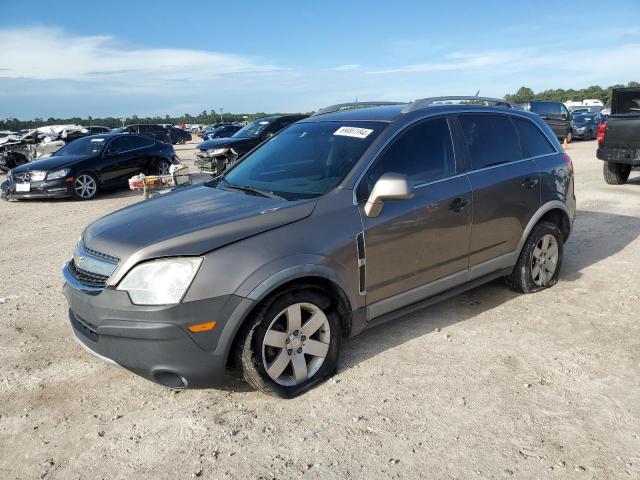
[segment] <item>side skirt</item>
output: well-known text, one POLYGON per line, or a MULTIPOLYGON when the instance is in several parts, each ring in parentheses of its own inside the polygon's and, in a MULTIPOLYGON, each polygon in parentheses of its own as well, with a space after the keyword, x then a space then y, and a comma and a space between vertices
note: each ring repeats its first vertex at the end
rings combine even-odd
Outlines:
POLYGON ((511 274, 513 267, 509 267, 483 276, 470 281, 418 302, 406 306, 394 311, 372 319, 367 324, 365 328, 366 329, 379 325, 388 321, 397 319, 414 312, 418 311, 472 289, 498 278, 511 274))

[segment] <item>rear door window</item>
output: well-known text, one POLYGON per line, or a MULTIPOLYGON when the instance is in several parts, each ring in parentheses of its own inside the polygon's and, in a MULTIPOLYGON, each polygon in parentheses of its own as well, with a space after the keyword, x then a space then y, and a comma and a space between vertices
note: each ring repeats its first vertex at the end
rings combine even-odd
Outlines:
POLYGON ((367 173, 358 187, 358 199, 362 200, 367 198, 377 180, 384 174, 392 172, 405 175, 416 185, 444 178, 455 174, 455 162, 451 137, 447 119, 443 117, 426 121, 411 127, 397 138, 367 173))
POLYGON ((489 114, 461 114, 459 118, 470 155, 472 169, 474 170, 510 162, 522 159, 523 156, 515 128, 509 117, 505 115, 489 114))
POLYGON ((528 158, 529 157, 533 157, 555 153, 555 149, 541 130, 531 121, 519 118, 512 118, 515 124, 523 147, 528 158))

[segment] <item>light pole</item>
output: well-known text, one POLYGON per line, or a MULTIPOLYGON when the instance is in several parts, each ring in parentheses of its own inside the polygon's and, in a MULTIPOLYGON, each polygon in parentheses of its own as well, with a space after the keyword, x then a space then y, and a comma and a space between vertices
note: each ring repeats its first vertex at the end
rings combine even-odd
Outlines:
POLYGON ((223 109, 224 108, 220 107, 220 122, 223 123, 223 109))

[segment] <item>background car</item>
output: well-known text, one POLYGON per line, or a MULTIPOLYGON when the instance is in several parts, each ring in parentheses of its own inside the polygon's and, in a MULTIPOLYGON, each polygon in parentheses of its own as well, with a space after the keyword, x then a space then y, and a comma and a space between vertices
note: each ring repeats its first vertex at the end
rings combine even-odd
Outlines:
POLYGON ((598 126, 601 121, 601 115, 590 113, 575 114, 571 119, 572 133, 574 138, 586 140, 591 140, 595 138, 598 126))
POLYGON ((115 133, 128 133, 139 134, 162 142, 171 144, 171 139, 169 134, 163 126, 155 124, 137 124, 133 125, 128 125, 115 130, 115 133))
POLYGON ((171 126, 165 128, 166 129, 170 137, 172 144, 183 144, 187 142, 192 140, 192 134, 182 129, 171 126))
POLYGON ((27 163, 10 170, 5 181, 0 187, 2 198, 13 199, 73 197, 82 200, 92 199, 103 189, 128 186, 128 178, 140 173, 153 174, 168 174, 170 166, 178 162, 173 147, 169 144, 144 136, 133 134, 107 134, 80 138, 68 144, 46 159, 27 163))
POLYGON ((198 145, 194 165, 203 172, 215 175, 221 174, 228 166, 241 158, 258 145, 291 124, 309 116, 307 115, 284 115, 265 117, 261 118, 247 124, 229 138, 217 138, 205 141, 198 145))
POLYGON ((550 101, 516 101, 515 103, 522 106, 526 110, 538 114, 549 126, 558 139, 562 140, 566 138, 568 142, 571 142, 573 135, 572 128, 570 122, 569 110, 563 103, 550 101))
POLYGON ((209 132, 204 132, 202 136, 203 140, 209 140, 217 138, 225 138, 230 137, 243 128, 242 125, 231 124, 223 125, 225 124, 219 126, 213 130, 209 132))
POLYGON ((90 126, 85 128, 88 130, 88 135, 104 134, 109 133, 111 132, 111 128, 103 126, 90 126))

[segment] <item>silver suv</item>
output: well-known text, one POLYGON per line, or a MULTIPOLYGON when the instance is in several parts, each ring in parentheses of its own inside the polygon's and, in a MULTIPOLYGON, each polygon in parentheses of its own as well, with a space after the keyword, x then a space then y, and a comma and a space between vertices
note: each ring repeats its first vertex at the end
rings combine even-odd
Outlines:
POLYGON ((502 276, 513 290, 530 293, 555 285, 559 275, 564 243, 570 235, 575 209, 572 163, 547 125, 537 115, 516 109, 504 100, 447 97, 404 103, 345 104, 329 107, 285 129, 255 149, 223 176, 111 213, 88 226, 64 272, 71 325, 80 343, 93 353, 153 381, 172 388, 221 386, 227 366, 236 366, 251 386, 270 394, 290 398, 334 373, 343 341, 368 327, 502 276))

